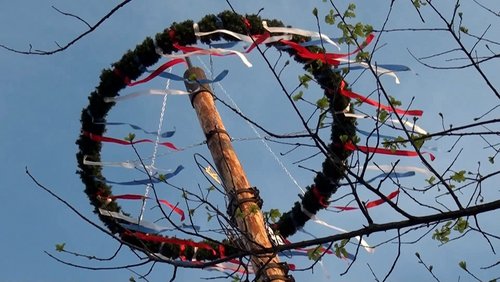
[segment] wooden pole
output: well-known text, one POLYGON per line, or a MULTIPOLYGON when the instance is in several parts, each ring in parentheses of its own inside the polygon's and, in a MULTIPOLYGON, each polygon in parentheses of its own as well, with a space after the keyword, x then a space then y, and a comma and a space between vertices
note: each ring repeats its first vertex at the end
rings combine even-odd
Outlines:
MULTIPOLYGON (((239 161, 231 143, 231 139, 226 131, 215 105, 209 85, 202 85, 185 82, 186 87, 191 93, 190 98, 199 120, 202 129, 207 139, 207 145, 220 175, 228 196, 236 204, 232 212, 237 214, 229 214, 236 222, 239 229, 242 233, 243 244, 246 250, 251 252, 259 249, 273 247, 268 237, 262 213, 256 201, 255 193, 252 192, 250 184, 239 161)), ((280 259, 274 254, 257 255, 251 258, 254 269, 260 276, 260 281, 291 281, 286 272, 278 264, 280 259)), ((200 80, 206 78, 205 74, 202 69, 193 67, 188 60, 189 69, 184 73, 184 78, 200 80)))

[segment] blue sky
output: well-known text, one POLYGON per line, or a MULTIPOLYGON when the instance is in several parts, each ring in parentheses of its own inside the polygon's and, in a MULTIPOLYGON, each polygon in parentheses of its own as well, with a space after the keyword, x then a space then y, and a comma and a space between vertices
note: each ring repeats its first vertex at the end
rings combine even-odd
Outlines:
MULTIPOLYGON (((4 250, 0 262, 3 270, 0 281, 127 281, 133 273, 126 270, 114 271, 91 271, 72 268, 53 261, 43 251, 54 252, 55 243, 65 242, 68 250, 99 256, 110 256, 117 246, 115 242, 78 218, 68 209, 35 186, 23 171, 26 165, 38 179, 92 220, 97 220, 83 191, 83 187, 76 173, 75 144, 80 128, 80 110, 87 105, 87 96, 98 83, 100 71, 119 59, 124 52, 139 43, 147 36, 152 36, 172 23, 190 19, 197 21, 204 15, 230 9, 224 1, 177 1, 144 0, 131 2, 97 30, 64 52, 51 56, 23 56, 0 50, 0 130, 3 136, 0 140, 1 170, 0 185, 2 189, 0 220, 5 224, 0 230, 0 249, 4 250)), ((400 74, 401 84, 396 86, 391 78, 382 78, 385 87, 406 105, 415 97, 412 107, 426 111, 419 124, 431 133, 441 130, 440 111, 445 116, 446 124, 460 125, 468 123, 498 103, 498 99, 484 85, 477 73, 471 70, 451 71, 429 70, 410 57, 407 48, 420 57, 456 47, 445 32, 425 33, 385 33, 380 40, 387 44, 376 53, 377 63, 408 65, 413 71, 400 74)), ((99 1, 45 1, 23 0, 2 3, 0 11, 0 44, 24 50, 31 43, 37 49, 53 49, 55 41, 63 44, 85 30, 85 26, 73 19, 57 14, 51 6, 77 14, 92 24, 118 2, 106 3, 99 1)), ((235 58, 214 58, 214 71, 230 70, 222 84, 244 113, 274 132, 285 133, 303 130, 260 55, 253 53, 248 56, 255 67, 247 68, 235 58)), ((413 255, 417 250, 427 262, 434 265, 437 276, 445 281, 470 278, 457 267, 458 261, 466 259, 473 270, 497 261, 484 240, 476 233, 441 247, 428 236, 416 245, 406 245, 397 269, 388 281, 398 281, 404 278, 414 280, 431 280, 429 276, 413 255)), ((260 141, 241 141, 234 144, 251 183, 259 187, 267 209, 278 208, 286 211, 297 198, 298 190, 260 141)), ((347 262, 331 257, 325 259, 322 267, 317 265, 313 275, 309 271, 294 274, 299 281, 311 277, 319 281, 365 281, 372 278, 366 263, 370 264, 380 278, 384 276, 396 254, 395 244, 387 244, 377 249, 375 254, 361 253, 352 270, 346 276, 338 276, 347 266, 347 262)), ((314 7, 319 7, 321 19, 331 7, 321 1, 275 1, 271 4, 264 1, 233 2, 234 8, 241 13, 255 13, 263 6, 262 17, 277 18, 295 27, 316 31, 316 22, 311 12, 314 7)), ((187 97, 169 97, 164 129, 178 129, 171 141, 182 148, 204 140, 187 97)), ((161 106, 161 97, 145 97, 116 104, 108 120, 139 124, 149 130, 156 130, 161 106)), ((209 186, 193 162, 193 154, 197 152, 210 157, 204 146, 177 153, 169 153, 161 148, 157 167, 169 169, 181 164, 187 168, 172 181, 188 189, 209 186)), ((457 162, 457 168, 475 171, 479 160, 485 172, 495 171, 487 160, 492 151, 477 149, 486 146, 481 140, 472 138, 461 141, 458 147, 465 149, 457 162)), ((388 27, 442 27, 442 23, 428 11, 424 9, 425 24, 421 24, 410 2, 395 4, 395 10, 388 27)), ((475 5, 463 3, 464 23, 471 31, 482 32, 495 18, 485 13, 475 5)), ((358 2, 357 16, 359 20, 380 27, 388 6, 358 2)), ((360 228, 364 222, 360 214, 334 213, 323 212, 319 216, 326 221, 346 229, 360 228)), ((311 184, 313 175, 291 163, 310 153, 306 149, 280 158, 301 186, 311 184)), ((226 109, 220 109, 229 132, 235 138, 255 137, 245 122, 226 109)), ((439 147, 434 164, 438 171, 444 171, 459 151, 447 152, 455 139, 441 139, 428 145, 439 147)), ((134 158, 129 149, 105 145, 103 149, 103 161, 121 161, 134 158)), ((299 66, 291 66, 283 72, 283 82, 292 90, 298 82, 296 77, 302 73, 299 66)), ((104 170, 109 179, 125 181, 141 176, 118 168, 104 170)), ((192 280, 217 275, 213 272, 182 270, 178 274, 178 281, 192 280)), ((357 93, 369 93, 375 88, 373 77, 365 75, 353 87, 357 93)), ((158 264, 150 277, 150 281, 162 281, 170 278, 172 267, 158 264)), ((495 213, 479 216, 480 221, 493 234, 500 233, 499 225, 493 225, 495 213)), ((483 65, 493 84, 499 86, 498 67, 494 61, 483 65)), ((498 187, 492 181, 484 183, 486 199, 498 199, 498 187)), ((319 236, 333 234, 331 230, 309 222, 305 229, 319 236)), ((387 209, 381 207, 372 212, 382 222, 396 217, 387 209)), ((115 261, 105 266, 133 263, 135 257, 126 251, 115 261)), ((130 129, 125 127, 112 127, 107 135, 119 138, 127 135, 130 129)), ((406 187, 424 186, 424 176, 402 180, 406 187)), ((174 202, 181 199, 179 194, 162 187, 163 196, 174 202)), ((338 29, 322 24, 322 32, 334 37, 339 36, 338 29)), ((369 236, 368 242, 380 242, 392 235, 388 233, 369 236)), ((70 261, 86 265, 101 266, 88 260, 62 256, 70 261)), ((377 164, 388 164, 398 159, 376 156, 377 164)), ((162 88, 166 82, 156 80, 143 88, 162 88)), ((314 159, 303 165, 319 170, 320 159, 314 159)), ((314 100, 320 98, 316 87, 304 94, 314 100)), ((151 154, 152 146, 141 145, 139 149, 145 157, 151 154)), ((401 164, 422 166, 416 159, 401 159, 401 164)), ((269 144, 278 155, 290 148, 269 144)), ((137 215, 137 205, 125 204, 128 212, 137 215)), ((289 239, 297 241, 311 237, 301 233, 289 239)), ((500 31, 494 25, 487 35, 493 38, 500 31)), ((307 260, 293 259, 293 264, 308 266, 307 260)), ((369 129, 372 123, 360 120, 360 128, 369 129)), ((420 210, 407 201, 409 210, 418 214, 420 210)), ((494 0, 481 2, 499 10, 494 0)), ((222 90, 214 86, 217 94, 226 99, 222 90)), ((495 270, 481 278, 490 279, 494 277, 495 270)), ((270 59, 277 59, 277 53, 269 50, 270 59)), ((213 195, 219 205, 224 205, 219 195, 213 195)), ((183 84, 173 83, 172 88, 183 89, 183 84)), ((498 110, 489 115, 486 120, 498 116, 498 110)), ((127 190, 123 192, 144 193, 139 186, 136 191, 127 190)), ((197 220, 202 222, 207 218, 201 213, 197 220)), ((173 71, 181 75, 184 70, 178 67, 173 71)), ((417 239, 421 232, 407 238, 417 239)), ((140 268, 139 272, 144 273, 148 268, 140 268)), ((194 64, 202 65, 195 57, 194 64)), ((448 63, 436 60, 437 65, 448 63)), ((312 109, 301 105, 306 112, 312 109)), ((357 77, 354 72, 348 79, 357 77)), ((469 47, 474 43, 466 40, 469 47)))

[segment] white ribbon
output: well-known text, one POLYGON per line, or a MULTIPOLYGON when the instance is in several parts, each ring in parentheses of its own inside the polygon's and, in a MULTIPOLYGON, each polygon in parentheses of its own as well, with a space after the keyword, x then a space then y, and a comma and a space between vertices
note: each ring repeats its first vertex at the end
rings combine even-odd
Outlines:
POLYGON ((83 159, 83 163, 84 165, 95 166, 102 166, 117 167, 121 167, 129 169, 133 169, 137 166, 133 163, 129 161, 123 162, 99 162, 91 161, 87 160, 88 155, 85 155, 83 159))
POLYGON ((248 67, 252 67, 252 65, 248 60, 243 53, 233 50, 229 49, 215 48, 211 48, 213 49, 205 50, 207 49, 198 50, 191 52, 180 54, 161 54, 162 56, 170 58, 180 58, 189 57, 195 55, 213 55, 224 56, 230 54, 234 54, 238 56, 244 64, 248 67))
POLYGON ((173 89, 149 89, 147 90, 146 90, 134 92, 124 96, 110 97, 106 97, 105 96, 104 101, 108 103, 113 102, 123 101, 141 96, 154 95, 188 95, 192 93, 186 91, 173 89))
POLYGON ((268 27, 266 21, 263 21, 262 24, 264 28, 265 29, 271 33, 283 33, 294 34, 302 36, 311 37, 315 37, 320 38, 327 42, 336 47, 340 50, 340 48, 338 44, 337 44, 333 41, 327 36, 321 33, 296 28, 276 27, 268 27))
MULTIPOLYGON (((131 217, 124 215, 120 213, 110 211, 103 209, 99 209, 99 213, 102 215, 110 217, 117 219, 120 219, 128 222, 132 224, 138 224, 138 219, 135 219, 131 217)), ((166 229, 165 227, 162 227, 150 222, 142 220, 139 225, 159 232, 166 229)))
POLYGON ((412 171, 417 172, 423 174, 427 176, 432 176, 433 174, 428 170, 427 169, 413 166, 398 166, 394 167, 390 165, 377 165, 379 166, 372 165, 368 165, 365 169, 372 170, 381 171, 385 173, 387 173, 391 171, 398 172, 403 172, 412 171))
MULTIPOLYGON (((224 29, 217 29, 212 31, 204 32, 200 32, 197 23, 194 23, 193 27, 195 31, 195 36, 200 37, 210 35, 216 33, 223 33, 231 36, 241 41, 253 44, 255 40, 252 37, 231 31, 224 29)), ((261 43, 265 44, 275 42, 282 40, 291 40, 292 36, 290 35, 282 35, 278 36, 273 36, 268 38, 261 43)))
POLYGON ((214 169, 213 169, 210 165, 205 168, 205 172, 215 181, 219 184, 221 185, 222 184, 218 176, 218 175, 214 169))
POLYGON ((375 65, 371 65, 367 63, 363 62, 358 62, 354 60, 351 60, 343 58, 337 58, 334 60, 351 64, 355 64, 367 69, 371 68, 370 67, 370 66, 375 70, 377 74, 382 75, 388 75, 395 78, 395 83, 400 85, 400 81, 398 77, 395 73, 395 72, 375 65))
MULTIPOLYGON (((420 127, 406 120, 403 120, 403 125, 408 129, 415 132, 423 135, 427 135, 429 133, 420 127)), ((351 113, 344 113, 345 116, 348 117, 360 119, 369 118, 382 122, 381 120, 376 117, 371 116, 367 115, 363 115, 351 113)), ((399 120, 395 119, 387 119, 393 123, 397 124, 401 124, 399 120)))
MULTIPOLYGON (((314 214, 310 212, 303 207, 302 203, 300 203, 301 209, 301 211, 316 223, 322 225, 331 229, 336 230, 343 233, 347 233, 348 231, 344 229, 331 225, 325 222, 320 219, 314 214)), ((367 252, 372 253, 374 252, 374 248, 370 247, 368 243, 363 239, 359 236, 354 237, 358 240, 367 252)))

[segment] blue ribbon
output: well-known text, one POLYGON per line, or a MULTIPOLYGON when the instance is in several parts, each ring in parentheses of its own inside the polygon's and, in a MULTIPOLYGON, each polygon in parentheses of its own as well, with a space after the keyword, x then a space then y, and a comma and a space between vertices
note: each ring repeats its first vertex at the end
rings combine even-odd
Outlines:
MULTIPOLYGON (((137 125, 131 124, 132 123, 118 122, 94 122, 94 124, 113 125, 127 125, 136 130, 139 130, 147 134, 158 136, 157 132, 149 131, 148 131, 137 125)), ((171 131, 167 131, 162 133, 161 132, 159 136, 162 138, 167 138, 171 137, 175 134, 175 130, 171 131)))
MULTIPOLYGON (((119 182, 107 180, 104 181, 105 183, 121 185, 146 185, 152 183, 154 184, 162 182, 160 179, 156 178, 151 178, 153 179, 148 179, 138 180, 123 182, 119 182)), ((179 165, 174 172, 168 173, 164 175, 164 179, 167 180, 175 176, 181 171, 185 168, 181 165, 179 165)), ((98 180, 101 181, 103 180, 98 180)))

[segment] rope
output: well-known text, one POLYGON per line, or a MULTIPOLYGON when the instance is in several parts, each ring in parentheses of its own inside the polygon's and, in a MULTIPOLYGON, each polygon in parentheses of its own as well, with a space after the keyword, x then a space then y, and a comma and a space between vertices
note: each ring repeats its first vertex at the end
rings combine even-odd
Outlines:
MULTIPOLYGON (((151 158, 151 163, 149 167, 148 166, 148 171, 149 175, 153 175, 154 171, 154 167, 156 159, 160 140, 160 136, 162 129, 167 100, 168 95, 164 95, 160 116, 159 121, 156 140, 155 139, 153 154, 151 158)), ((148 183, 146 186, 140 214, 139 219, 139 223, 142 221, 150 189, 152 188, 152 184, 148 183)), ((170 79, 168 79, 165 88, 165 90, 169 89, 170 83, 170 79)), ((168 70, 169 73, 171 73, 172 69, 171 66, 168 70)))

